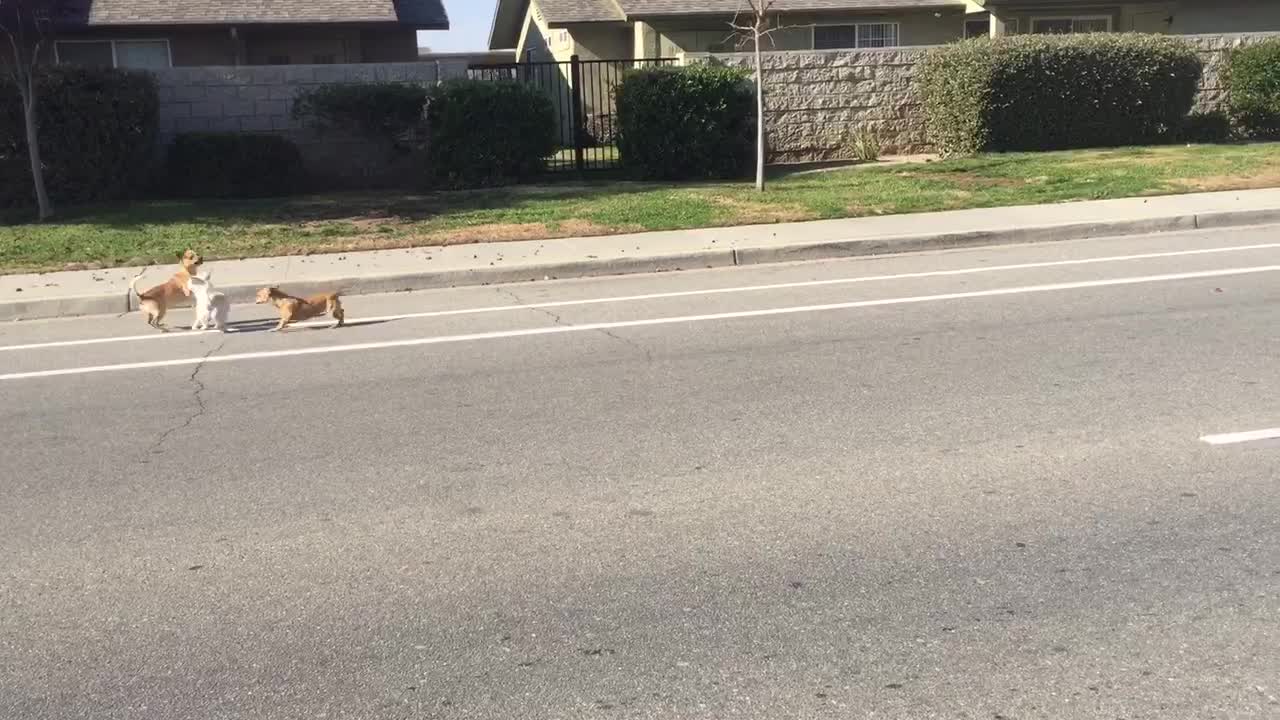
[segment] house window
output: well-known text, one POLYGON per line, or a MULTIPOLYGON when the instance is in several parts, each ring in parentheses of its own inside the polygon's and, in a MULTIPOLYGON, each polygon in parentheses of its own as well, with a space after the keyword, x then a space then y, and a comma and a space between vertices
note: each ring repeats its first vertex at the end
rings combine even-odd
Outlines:
POLYGON ((1030 31, 1034 34, 1063 34, 1105 32, 1111 32, 1112 17, 1108 16, 1081 16, 1077 17, 1051 17, 1033 18, 1030 31))
POLYGON ((831 49, 872 48, 897 46, 899 42, 899 27, 897 23, 859 23, 861 24, 817 26, 813 29, 813 47, 818 50, 831 49))
POLYGON ((290 57, 287 55, 270 55, 267 59, 267 65, 290 65, 290 57))
POLYGON ((105 40, 83 41, 57 41, 55 48, 57 63, 94 67, 113 67, 131 69, 154 70, 168 68, 172 65, 168 40, 105 40))
POLYGON ((991 18, 983 18, 980 20, 964 20, 964 36, 966 40, 970 38, 985 37, 991 34, 991 18))
POLYGON ((332 54, 322 54, 313 56, 313 64, 321 65, 334 64, 336 63, 336 55, 332 54))

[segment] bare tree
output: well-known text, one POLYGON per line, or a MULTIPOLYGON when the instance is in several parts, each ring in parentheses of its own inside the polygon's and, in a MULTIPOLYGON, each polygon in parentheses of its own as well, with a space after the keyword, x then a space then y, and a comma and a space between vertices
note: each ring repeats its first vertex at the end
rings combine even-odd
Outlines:
POLYGON ((19 94, 22 106, 27 149, 37 202, 38 214, 41 221, 50 217, 53 211, 45 184, 38 136, 38 132, 36 72, 52 30, 51 13, 52 0, 0 0, 0 31, 7 39, 12 55, 11 62, 2 63, 19 94))
POLYGON ((767 145, 765 122, 763 70, 762 63, 762 41, 770 38, 773 33, 783 29, 776 21, 774 6, 777 0, 744 0, 747 7, 739 9, 730 25, 736 33, 748 36, 751 40, 754 58, 756 102, 757 145, 756 168, 756 190, 762 193, 765 188, 765 157, 767 145))

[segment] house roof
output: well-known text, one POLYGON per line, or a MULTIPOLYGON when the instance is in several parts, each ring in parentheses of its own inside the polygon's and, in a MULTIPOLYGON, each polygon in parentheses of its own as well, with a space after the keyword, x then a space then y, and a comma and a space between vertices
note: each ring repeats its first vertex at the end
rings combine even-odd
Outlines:
POLYGON ((613 0, 537 0, 538 7, 544 14, 549 22, 561 23, 624 21, 626 17, 623 10, 627 3, 613 0))
MULTIPOLYGON (((645 18, 735 14, 747 6, 746 0, 535 0, 546 22, 554 26, 576 23, 625 21, 645 18)), ((774 12, 800 12, 854 10, 900 10, 966 6, 966 0, 775 0, 773 7, 774 12)), ((530 0, 499 0, 490 37, 490 48, 513 47, 518 41, 530 0)))
MULTIPOLYGON (((771 10, 775 12, 798 12, 844 10, 888 10, 964 6, 966 0, 775 0, 771 10)), ((688 0, 619 0, 629 18, 736 13, 748 7, 745 0, 701 0, 695 3, 688 0)))
POLYGON ((65 0, 58 13, 60 22, 68 26, 98 27, 103 26, 191 25, 291 24, 372 24, 393 23, 418 29, 449 29, 448 16, 440 0, 65 0))

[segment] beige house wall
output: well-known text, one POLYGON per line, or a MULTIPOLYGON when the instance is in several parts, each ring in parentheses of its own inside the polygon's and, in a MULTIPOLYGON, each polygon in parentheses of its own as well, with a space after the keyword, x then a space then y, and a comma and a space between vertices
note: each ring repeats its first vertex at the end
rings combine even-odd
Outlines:
MULTIPOLYGON (((899 24, 899 46, 916 46, 942 44, 963 38, 965 13, 963 9, 940 11, 874 14, 863 12, 804 13, 783 13, 780 21, 782 28, 771 35, 766 48, 773 51, 813 50, 813 27, 821 25, 892 22, 899 24)), ((729 25, 731 18, 683 21, 655 21, 651 26, 658 35, 658 47, 662 57, 673 57, 686 53, 726 52, 749 47, 749 41, 738 41, 729 25)))
POLYGON ((361 55, 359 62, 369 63, 409 62, 419 58, 417 31, 410 29, 392 28, 362 30, 360 34, 361 55))
POLYGON ((281 27, 265 29, 241 29, 234 36, 229 28, 189 28, 183 27, 124 29, 98 29, 59 36, 59 41, 165 39, 169 44, 173 67, 261 65, 271 64, 272 59, 287 60, 289 64, 314 64, 322 60, 330 60, 334 63, 405 62, 417 59, 416 32, 410 29, 364 29, 320 26, 316 27, 281 27))
POLYGON ((1028 7, 1015 6, 995 8, 995 13, 1007 23, 1013 22, 1017 25, 1006 29, 1007 34, 1030 34, 1035 18, 1088 17, 1108 17, 1113 32, 1169 33, 1169 25, 1165 20, 1173 14, 1178 3, 1171 1, 1165 2, 1097 4, 1085 6, 1079 3, 1056 6, 1042 4, 1028 7))
POLYGON ((68 42, 98 40, 168 40, 171 60, 174 67, 209 65, 236 65, 236 43, 227 29, 142 28, 138 29, 112 29, 92 30, 59 36, 58 42, 68 42))
POLYGON ((549 26, 537 2, 530 2, 517 46, 517 61, 551 62, 549 61, 567 62, 573 54, 573 40, 568 30, 561 28, 554 29, 549 26))
POLYGON ((322 29, 243 31, 247 65, 288 64, 349 63, 358 62, 362 59, 360 31, 356 29, 322 29))
POLYGON ((1110 18, 1113 31, 1184 35, 1267 32, 1280 31, 1280 0, 1157 0, 1152 2, 1096 3, 1065 2, 1060 5, 1037 4, 1020 6, 1015 3, 993 7, 993 12, 1006 22, 1015 21, 1017 26, 1007 28, 1008 34, 1030 34, 1035 18, 1057 17, 1104 16, 1110 18))
POLYGON ((1174 14, 1170 32, 1178 34, 1198 34, 1260 32, 1280 32, 1280 0, 1181 0, 1174 14))
POLYGON ((611 24, 595 24, 573 25, 567 27, 573 44, 571 55, 576 54, 583 60, 615 60, 632 58, 633 45, 634 39, 632 30, 622 23, 611 24))

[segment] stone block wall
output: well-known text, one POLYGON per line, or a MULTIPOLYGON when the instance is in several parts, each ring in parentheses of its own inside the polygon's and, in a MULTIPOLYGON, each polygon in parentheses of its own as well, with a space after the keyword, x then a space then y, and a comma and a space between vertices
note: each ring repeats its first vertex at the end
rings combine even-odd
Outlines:
MULTIPOLYGON (((876 132, 881 140, 884 154, 909 154, 930 151, 922 110, 912 80, 927 48, 890 48, 859 50, 770 52, 763 55, 767 125, 770 145, 769 162, 776 163, 818 162, 849 159, 848 143, 856 130, 863 128, 876 132)), ((752 54, 686 55, 686 62, 715 62, 747 68, 755 67, 752 54)))
MULTIPOLYGON (((766 124, 769 131, 769 161, 773 163, 803 163, 850 159, 849 142, 854 132, 863 127, 879 134, 885 155, 931 152, 923 112, 914 83, 915 74, 929 47, 854 50, 773 52, 762 55, 766 96, 766 124)), ((1206 63, 1196 110, 1223 110, 1226 99, 1220 72, 1231 49, 1280 35, 1277 32, 1252 34, 1184 36, 1199 52, 1206 63)), ((751 54, 686 54, 685 63, 714 62, 746 68, 755 67, 751 54)))
POLYGON ((1197 111, 1217 111, 1226 109, 1227 94, 1221 76, 1231 50, 1259 42, 1266 39, 1280 37, 1280 33, 1256 33, 1250 34, 1216 35, 1192 35, 1183 37, 1196 48, 1204 63, 1204 72, 1201 79, 1200 90, 1196 105, 1197 111))
POLYGON ((407 63, 221 67, 177 67, 156 72, 159 96, 159 125, 162 148, 167 146, 177 133, 201 131, 279 134, 297 143, 310 172, 323 184, 336 187, 371 187, 394 182, 399 171, 389 148, 362 138, 332 132, 320 133, 292 118, 292 102, 300 92, 324 84, 393 81, 431 85, 445 79, 466 76, 466 62, 443 61, 407 63))

